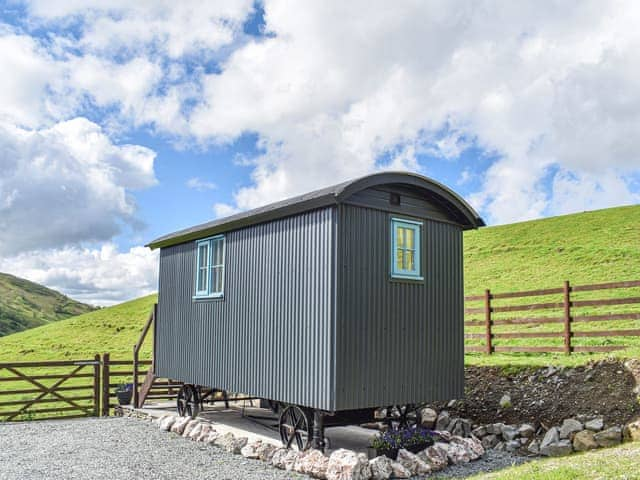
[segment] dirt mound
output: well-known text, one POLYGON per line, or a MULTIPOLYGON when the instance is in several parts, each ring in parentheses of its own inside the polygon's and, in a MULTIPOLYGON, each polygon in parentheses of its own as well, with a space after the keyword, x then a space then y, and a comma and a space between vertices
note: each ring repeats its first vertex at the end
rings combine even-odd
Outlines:
POLYGON ((623 362, 619 360, 604 360, 581 367, 569 368, 562 367, 532 368, 511 373, 501 368, 471 366, 466 368, 465 400, 455 402, 455 405, 440 403, 435 408, 448 410, 451 415, 470 419, 479 424, 502 422, 508 424, 535 423, 545 426, 558 425, 565 419, 579 415, 603 417, 606 425, 622 425, 640 416, 640 360, 634 359, 623 362), (499 403, 504 394, 511 397, 511 407, 502 409, 499 403))

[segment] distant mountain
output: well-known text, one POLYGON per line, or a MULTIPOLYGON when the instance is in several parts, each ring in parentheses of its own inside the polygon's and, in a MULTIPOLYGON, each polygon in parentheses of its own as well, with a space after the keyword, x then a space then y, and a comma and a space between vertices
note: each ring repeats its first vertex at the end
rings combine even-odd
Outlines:
POLYGON ((75 301, 58 292, 33 282, 4 273, 0 273, 0 337, 92 311, 95 307, 75 301))

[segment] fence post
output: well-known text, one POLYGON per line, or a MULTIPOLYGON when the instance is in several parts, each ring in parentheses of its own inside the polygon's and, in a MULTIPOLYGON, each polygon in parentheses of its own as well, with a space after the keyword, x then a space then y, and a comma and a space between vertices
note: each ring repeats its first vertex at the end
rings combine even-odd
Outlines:
POLYGON ((491 294, 489 289, 485 289, 485 319, 486 337, 485 341, 486 345, 486 354, 492 354, 493 350, 492 341, 492 335, 491 328, 492 324, 491 313, 491 294))
POLYGON ((101 355, 97 354, 93 357, 95 362, 93 366, 93 400, 94 406, 93 415, 97 417, 100 415, 100 356, 101 355))
POLYGON ((571 354, 571 308, 570 293, 571 289, 570 286, 569 281, 565 280, 563 286, 563 293, 564 313, 563 317, 564 323, 564 354, 571 354))
POLYGON ((103 353, 102 362, 102 403, 101 401, 102 408, 101 412, 102 416, 109 416, 109 411, 110 395, 109 391, 110 379, 110 353, 103 353))
POLYGON ((138 398, 139 394, 138 389, 138 351, 137 346, 134 345, 133 350, 133 377, 132 381, 133 385, 133 399, 132 401, 134 409, 138 407, 138 398))

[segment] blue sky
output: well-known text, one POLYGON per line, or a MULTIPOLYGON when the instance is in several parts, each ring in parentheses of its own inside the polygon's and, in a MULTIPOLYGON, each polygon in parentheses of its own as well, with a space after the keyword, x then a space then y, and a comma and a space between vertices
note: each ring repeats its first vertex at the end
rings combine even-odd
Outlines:
POLYGON ((0 269, 37 281, 90 303, 109 304, 155 291, 157 280, 157 254, 143 247, 151 239, 174 230, 380 170, 395 169, 418 172, 445 183, 465 197, 491 225, 640 202, 640 68, 638 64, 640 7, 635 3, 584 2, 579 10, 558 3, 473 1, 387 2, 303 2, 223 0, 217 2, 43 1, 0 1, 0 170, 0 269))

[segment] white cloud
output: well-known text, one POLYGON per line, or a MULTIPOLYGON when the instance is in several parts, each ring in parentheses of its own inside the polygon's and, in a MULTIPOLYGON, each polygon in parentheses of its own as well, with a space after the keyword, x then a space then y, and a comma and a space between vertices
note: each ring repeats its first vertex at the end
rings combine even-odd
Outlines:
POLYGON ((152 251, 144 247, 134 247, 126 252, 119 252, 113 243, 106 243, 102 247, 93 249, 76 247, 36 250, 9 257, 0 257, 0 271, 11 273, 60 291, 77 300, 90 304, 106 306, 153 293, 157 290, 158 251, 152 251))
POLYGON ((196 189, 194 190, 200 191, 213 190, 217 188, 216 184, 210 181, 204 180, 198 177, 193 177, 186 182, 186 186, 191 189, 196 189))
POLYGON ((50 79, 60 74, 59 68, 51 58, 30 37, 16 35, 7 31, 0 26, 0 72, 4 72, 0 77, 0 121, 9 122, 24 126, 38 126, 49 116, 48 98, 43 94, 50 79))
POLYGON ((241 28, 244 20, 253 9, 253 0, 220 0, 215 2, 154 0, 141 1, 115 0, 61 1, 33 0, 28 3, 31 16, 50 22, 72 18, 82 20, 83 30, 79 45, 85 50, 107 55, 122 53, 152 53, 158 49, 172 59, 206 50, 216 50, 233 42, 241 28))
MULTIPOLYGON (((203 101, 189 118, 192 131, 202 139, 230 140, 247 131, 258 132, 265 153, 254 160, 253 183, 237 190, 234 203, 242 209, 380 168, 380 157, 404 151, 405 167, 418 168, 408 153, 415 147, 453 159, 473 142, 497 158, 484 176, 483 187, 471 198, 496 223, 541 216, 558 208, 545 177, 552 167, 567 168, 581 176, 615 165, 609 172, 620 180, 626 172, 640 169, 640 81, 640 67, 635 60, 640 44, 640 9, 635 2, 584 2, 579 9, 558 2, 541 8, 538 2, 503 3, 458 1, 401 4, 344 2, 320 2, 296 8, 278 0, 265 2, 267 29, 275 36, 243 45, 224 63, 222 72, 203 77, 203 101)), ((593 193, 609 202, 623 201, 606 184, 593 193)))
POLYGON ((122 230, 123 225, 135 227, 140 224, 135 211, 135 203, 130 194, 132 190, 150 187, 156 183, 153 167, 155 153, 147 148, 135 145, 115 145, 104 133, 99 126, 83 118, 77 118, 65 122, 61 122, 48 129, 28 130, 0 124, 0 247, 0 254, 13 254, 30 250, 68 245, 88 241, 107 241, 122 230))

